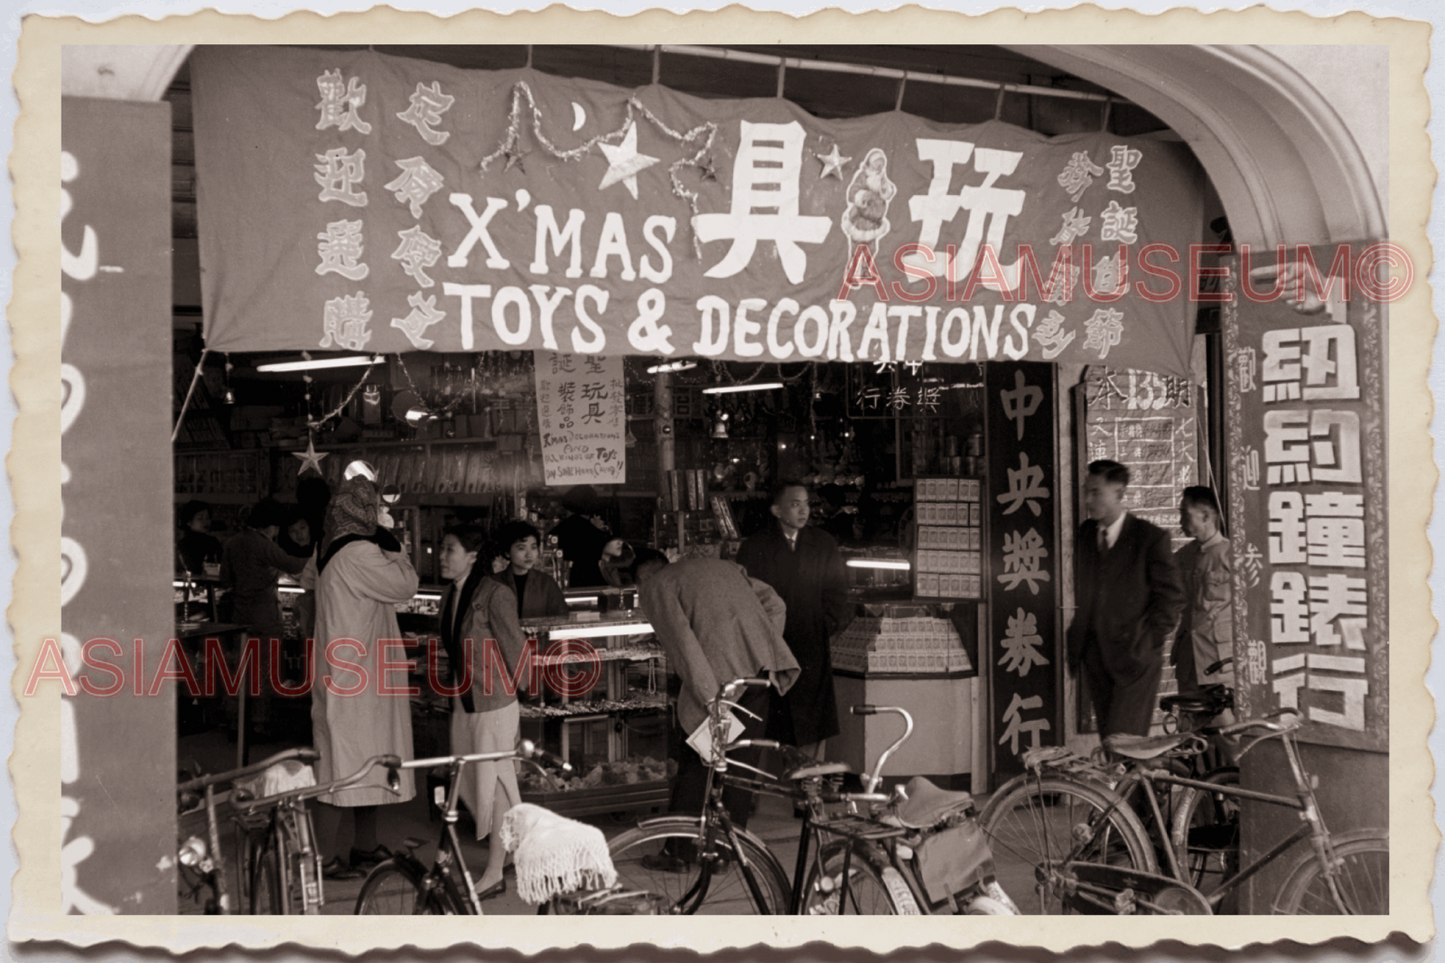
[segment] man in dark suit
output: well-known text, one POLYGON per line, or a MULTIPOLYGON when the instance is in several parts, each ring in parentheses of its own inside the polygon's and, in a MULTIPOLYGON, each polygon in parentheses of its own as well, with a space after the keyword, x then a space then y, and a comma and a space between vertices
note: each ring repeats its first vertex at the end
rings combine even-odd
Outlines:
POLYGON ((1101 738, 1116 734, 1147 735, 1161 677, 1164 639, 1176 627, 1185 599, 1167 532, 1124 511, 1123 497, 1129 481, 1129 468, 1111 460, 1091 462, 1084 492, 1084 505, 1089 518, 1080 528, 1075 550, 1076 614, 1068 632, 1069 664, 1072 671, 1081 669, 1090 692, 1101 738))
POLYGON ((798 680, 784 697, 774 699, 767 737, 795 746, 817 758, 822 758, 822 742, 840 732, 834 689, 829 639, 852 622, 846 570, 834 538, 820 528, 807 526, 810 515, 809 489, 798 481, 783 481, 775 490, 771 511, 776 521, 764 531, 743 541, 736 559, 751 576, 771 586, 788 606, 783 636, 802 669, 798 680))

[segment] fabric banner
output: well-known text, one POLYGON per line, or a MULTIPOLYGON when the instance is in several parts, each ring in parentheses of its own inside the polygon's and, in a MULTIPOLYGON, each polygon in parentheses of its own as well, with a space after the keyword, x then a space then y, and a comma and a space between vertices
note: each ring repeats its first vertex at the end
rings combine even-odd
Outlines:
POLYGON ((60 700, 61 914, 168 914, 177 911, 175 683, 165 681, 177 658, 166 642, 174 634, 171 455, 171 354, 170 105, 62 97, 61 209, 62 487, 60 648, 78 689, 60 700))
POLYGON ((1239 291, 1237 262, 1229 273, 1232 299, 1222 310, 1226 358, 1226 419, 1230 470, 1229 535, 1232 545, 1238 716, 1253 719, 1280 708, 1297 708, 1306 724, 1303 739, 1353 748, 1388 751, 1389 696, 1387 459, 1384 408, 1384 308, 1378 301, 1348 294, 1348 281, 1333 275, 1335 251, 1312 250, 1331 291, 1318 312, 1301 315, 1280 296, 1302 274, 1296 261, 1284 265, 1284 281, 1254 280, 1255 291, 1239 291))
POLYGON ((622 358, 537 351, 534 366, 539 429, 541 433, 543 467, 547 486, 569 486, 579 484, 620 484, 626 481, 625 440, 626 431, 624 366, 622 358))
POLYGON ((976 361, 1021 359, 1110 364, 1188 376, 1197 241, 1201 232, 1201 172, 1185 145, 1099 133, 1049 137, 997 122, 968 126, 940 124, 901 113, 823 120, 782 99, 706 100, 656 86, 633 90, 528 71, 477 71, 363 51, 214 46, 197 48, 192 60, 205 335, 212 350, 472 351, 525 348, 579 353, 762 360, 976 361))
POLYGON ((988 481, 984 503, 988 514, 991 665, 993 773, 999 783, 1023 770, 1022 755, 1030 749, 1061 743, 1064 731, 1058 685, 1062 661, 1057 620, 1059 553, 1056 500, 1060 490, 1055 451, 1056 418, 1054 372, 1050 365, 1024 362, 989 365, 986 370, 988 401, 988 481))

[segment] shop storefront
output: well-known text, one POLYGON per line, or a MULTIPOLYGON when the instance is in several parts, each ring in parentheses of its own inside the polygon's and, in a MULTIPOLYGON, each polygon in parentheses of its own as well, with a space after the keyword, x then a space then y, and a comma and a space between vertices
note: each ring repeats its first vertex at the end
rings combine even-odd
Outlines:
MULTIPOLYGON (((601 494, 590 512, 614 532, 679 555, 735 556, 741 540, 770 524, 769 494, 781 479, 804 481, 848 565, 854 622, 831 642, 838 702, 906 705, 921 727, 889 771, 983 794, 1018 772, 1029 748, 1097 744, 1097 726, 1066 664, 1064 634, 1074 610, 1072 557, 1086 463, 1108 457, 1132 468, 1127 508, 1176 536, 1180 490, 1194 484, 1217 489, 1233 532, 1245 683, 1249 708, 1301 707, 1316 725, 1317 767, 1387 766, 1384 504, 1353 495, 1383 478, 1384 451, 1367 443, 1382 403, 1346 380, 1341 338, 1279 303, 1262 319, 1219 303, 1221 270, 1240 240, 1383 240, 1385 226, 1369 182, 1357 185, 1361 221, 1323 239, 1250 219, 1210 137, 1181 140, 1149 79, 1163 62, 1054 47, 1019 51, 1106 84, 1114 93, 997 88, 994 120, 954 122, 908 114, 905 93, 924 83, 897 79, 899 112, 810 111, 783 97, 694 96, 661 84, 633 89, 533 69, 484 70, 372 51, 237 47, 192 52, 187 102, 194 131, 197 256, 175 258, 176 304, 202 317, 174 333, 173 503, 208 502, 215 530, 234 529, 260 497, 295 503, 300 479, 317 474, 334 487, 360 462, 395 496, 391 514, 424 586, 402 615, 422 666, 442 584, 438 550, 448 524, 528 518, 543 532, 543 565, 566 583, 567 565, 547 537, 579 484, 601 494), (357 367, 269 374, 266 365, 351 356, 357 367), (1276 523, 1298 501, 1299 544, 1275 549, 1276 523), (1264 615, 1285 593, 1295 608, 1288 639, 1264 615), (1309 594, 1343 578, 1336 603, 1309 594)), ((539 645, 584 636, 603 662, 585 698, 546 697, 524 709, 524 728, 579 764, 575 783, 524 786, 533 799, 574 814, 656 806, 666 801, 666 667, 641 613, 612 627, 598 612, 626 606, 623 597, 594 587, 569 590, 570 619, 539 626, 539 645)), ((828 754, 862 770, 892 738, 886 724, 846 716, 828 754)), ((1340 318, 1361 367, 1378 366, 1385 305, 1340 318)), ((421 695, 412 707, 417 753, 445 751, 446 699, 421 695)), ((191 606, 210 607, 206 572, 180 569, 171 588, 191 606)), ((1343 796, 1330 804, 1388 825, 1386 806, 1343 796)))

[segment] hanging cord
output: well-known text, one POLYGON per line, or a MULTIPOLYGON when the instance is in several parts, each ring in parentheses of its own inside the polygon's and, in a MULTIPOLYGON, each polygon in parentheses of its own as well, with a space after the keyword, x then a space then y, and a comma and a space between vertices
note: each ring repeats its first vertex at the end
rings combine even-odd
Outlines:
POLYGON ((531 69, 533 65, 533 46, 529 43, 526 47, 526 58, 525 69, 531 69))
POLYGON ((1002 112, 1005 94, 1010 85, 1005 84, 1001 84, 998 89, 996 101, 996 107, 994 117, 995 122, 1000 120, 1002 112))
POLYGON ((780 59, 777 68, 777 78, 776 97, 780 99, 784 97, 785 80, 786 72, 786 62, 780 59))
POLYGON ((173 445, 177 438, 192 399, 197 383, 200 379, 205 360, 210 350, 207 346, 203 351, 196 367, 180 412, 173 430, 171 441, 173 445))
POLYGON ((1111 115, 1112 103, 1112 97, 1110 94, 1104 101, 1102 109, 1101 126, 1100 128, 1101 132, 1107 132, 1111 115))
POLYGON ((897 91, 894 110, 901 112, 909 73, 905 70, 897 85, 897 91))
POLYGON ((653 45, 653 51, 651 81, 652 85, 657 85, 660 81, 660 65, 662 49, 661 45, 653 45))

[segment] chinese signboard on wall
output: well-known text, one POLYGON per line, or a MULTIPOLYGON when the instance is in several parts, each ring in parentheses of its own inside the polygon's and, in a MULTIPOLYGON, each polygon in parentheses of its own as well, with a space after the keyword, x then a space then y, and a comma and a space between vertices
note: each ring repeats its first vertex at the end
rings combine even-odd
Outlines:
POLYGON ((175 742, 156 735, 174 732, 176 700, 161 668, 175 671, 171 578, 174 562, 167 532, 172 525, 170 392, 154 388, 171 381, 170 106, 64 97, 61 107, 61 414, 62 502, 59 648, 79 689, 62 697, 59 716, 61 792, 60 914, 175 913, 175 742), (124 511, 116 511, 118 478, 155 479, 147 484, 127 486, 124 511))
POLYGON ((369 52, 216 45, 197 49, 192 59, 206 340, 214 350, 328 349, 384 352, 513 349, 756 360, 929 361, 1035 360, 1117 364, 1187 375, 1194 241, 1201 212, 1200 171, 1184 145, 1098 133, 1051 138, 1005 124, 943 125, 899 113, 839 120, 819 119, 783 99, 703 100, 654 85, 638 92, 530 71, 474 71, 369 52))
POLYGON ((1058 695, 1057 575, 1059 550, 1055 503, 1059 481, 1056 474, 1053 366, 1045 363, 990 364, 986 371, 988 400, 988 481, 990 604, 992 644, 992 737, 995 771, 1001 780, 1022 770, 1021 754, 1032 748, 1061 743, 1063 732, 1058 695))
POLYGON ((534 369, 545 481, 548 486, 569 486, 577 484, 620 484, 626 481, 625 446, 625 411, 626 397, 622 357, 536 352, 534 369))
MULTIPOLYGON (((1304 738, 1337 745, 1380 750, 1388 748, 1388 533, 1381 305, 1364 297, 1342 298, 1341 278, 1329 278, 1333 286, 1320 312, 1299 314, 1282 298, 1270 300, 1230 287, 1235 299, 1223 311, 1227 380, 1227 426, 1231 485, 1230 514, 1234 577, 1237 674, 1241 717, 1256 717, 1280 707, 1296 708, 1308 724, 1304 738)), ((1255 280, 1255 286, 1269 291, 1272 283, 1255 280)), ((1326 264, 1330 255, 1314 252, 1326 264)))

